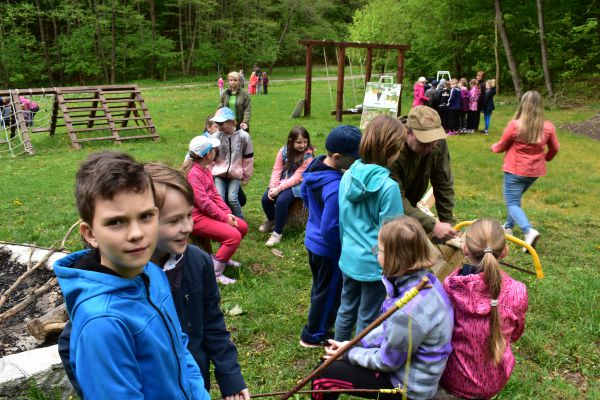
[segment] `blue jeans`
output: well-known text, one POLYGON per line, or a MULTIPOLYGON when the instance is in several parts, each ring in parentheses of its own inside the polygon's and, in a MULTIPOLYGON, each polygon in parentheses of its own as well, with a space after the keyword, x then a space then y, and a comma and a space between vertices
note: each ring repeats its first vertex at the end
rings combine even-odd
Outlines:
POLYGON ((378 317, 380 313, 382 304, 386 296, 386 292, 384 284, 380 281, 370 282, 364 282, 358 281, 342 273, 343 277, 343 285, 341 303, 335 322, 335 341, 342 341, 350 340, 352 336, 352 329, 356 323, 355 334, 359 333, 378 317))
POLYGON ((262 199, 262 206, 268 220, 270 221, 274 221, 274 232, 281 234, 288 218, 290 208, 295 198, 291 187, 279 193, 275 199, 271 200, 268 196, 268 189, 264 192, 262 199))
POLYGON ((484 114, 485 128, 483 128, 487 131, 489 128, 491 120, 491 117, 492 113, 490 112, 489 114, 485 113, 484 114))
POLYGON ((222 198, 227 204, 230 208, 233 214, 237 217, 243 219, 243 212, 240 204, 238 198, 238 194, 240 187, 240 180, 234 179, 230 179, 219 177, 214 177, 215 186, 219 194, 222 198))
POLYGON ((537 177, 526 177, 504 172, 503 192, 505 202, 507 209, 507 217, 505 226, 509 228, 513 227, 515 223, 519 226, 524 234, 528 233, 531 226, 524 211, 521 207, 521 199, 523 195, 528 189, 537 179, 537 177))

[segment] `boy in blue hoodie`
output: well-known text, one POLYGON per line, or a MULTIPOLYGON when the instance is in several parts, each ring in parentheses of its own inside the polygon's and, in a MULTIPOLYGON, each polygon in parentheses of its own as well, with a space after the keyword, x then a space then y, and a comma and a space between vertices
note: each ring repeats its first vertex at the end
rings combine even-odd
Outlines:
POLYGON ((309 257, 309 263, 313 278, 311 293, 311 304, 308 316, 308 321, 301 333, 300 345, 304 347, 317 347, 325 343, 328 332, 334 324, 340 302, 342 282, 341 272, 338 265, 341 251, 339 228, 339 213, 338 196, 339 184, 344 172, 359 156, 358 151, 361 138, 361 131, 353 126, 337 126, 328 135, 325 144, 328 154, 317 157, 303 174, 303 183, 301 187, 303 202, 310 212, 306 227, 305 244, 309 257))
POLYGON ((57 261, 54 270, 63 293, 72 326, 70 346, 70 363, 84 399, 194 399, 209 400, 199 368, 187 348, 188 337, 182 333, 166 276, 159 267, 149 262, 157 243, 158 217, 152 182, 142 166, 124 153, 101 152, 92 154, 81 165, 77 174, 75 195, 81 220, 80 233, 92 249, 73 253, 57 261))

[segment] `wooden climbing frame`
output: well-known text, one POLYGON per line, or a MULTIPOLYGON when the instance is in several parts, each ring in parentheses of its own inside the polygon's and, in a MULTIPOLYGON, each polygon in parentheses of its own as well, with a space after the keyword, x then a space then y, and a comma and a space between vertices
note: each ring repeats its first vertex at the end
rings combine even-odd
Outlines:
MULTIPOLYGON (((335 113, 337 122, 341 122, 343 112, 344 76, 345 72, 344 68, 346 60, 345 51, 346 48, 367 48, 367 55, 365 69, 365 84, 370 81, 372 72, 372 63, 373 49, 392 50, 398 51, 397 62, 397 83, 402 83, 404 75, 404 52, 410 49, 410 45, 371 43, 349 42, 343 42, 320 40, 299 40, 300 44, 306 46, 306 75, 304 107, 304 116, 310 116, 311 107, 312 67, 312 48, 316 46, 323 47, 335 47, 339 49, 338 54, 337 89, 336 108, 335 113)), ((398 116, 401 111, 401 98, 400 96, 398 107, 398 116)))
POLYGON ((29 132, 48 132, 54 136, 58 127, 65 127, 74 148, 80 150, 82 142, 104 140, 113 140, 119 143, 124 140, 149 138, 155 141, 160 139, 147 108, 138 85, 111 85, 103 86, 62 87, 32 89, 19 89, 0 91, 0 96, 10 96, 15 108, 16 120, 21 131, 26 148, 32 154, 33 150, 29 137, 29 132), (28 127, 21 111, 19 97, 29 95, 54 95, 50 126, 37 128, 28 127), (139 134, 140 129, 147 132, 143 134, 139 134), (128 131, 136 132, 128 135, 128 131))

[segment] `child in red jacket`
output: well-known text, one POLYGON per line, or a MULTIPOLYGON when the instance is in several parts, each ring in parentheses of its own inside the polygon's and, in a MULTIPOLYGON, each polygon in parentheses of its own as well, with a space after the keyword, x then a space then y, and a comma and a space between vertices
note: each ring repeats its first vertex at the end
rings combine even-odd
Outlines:
POLYGON ((192 213, 194 224, 192 234, 220 242, 219 250, 212 256, 215 273, 217 281, 223 284, 230 284, 236 281, 222 274, 227 266, 239 267, 241 265, 231 259, 248 230, 248 225, 244 220, 235 216, 220 196, 215 187, 211 171, 208 167, 213 163, 220 141, 215 138, 204 136, 197 136, 190 142, 188 154, 184 163, 183 170, 194 192, 194 207, 192 213))

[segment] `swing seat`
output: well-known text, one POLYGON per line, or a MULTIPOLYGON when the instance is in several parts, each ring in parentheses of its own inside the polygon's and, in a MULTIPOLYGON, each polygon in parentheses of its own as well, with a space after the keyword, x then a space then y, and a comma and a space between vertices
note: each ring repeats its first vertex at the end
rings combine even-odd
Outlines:
MULTIPOLYGON (((342 109, 342 114, 345 115, 362 114, 363 110, 362 104, 360 104, 355 107, 356 108, 351 108, 343 110, 342 109)), ((336 115, 336 110, 332 110, 331 113, 331 115, 336 115)))

